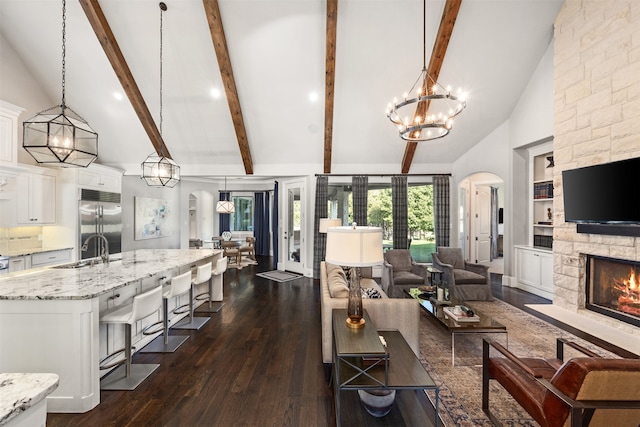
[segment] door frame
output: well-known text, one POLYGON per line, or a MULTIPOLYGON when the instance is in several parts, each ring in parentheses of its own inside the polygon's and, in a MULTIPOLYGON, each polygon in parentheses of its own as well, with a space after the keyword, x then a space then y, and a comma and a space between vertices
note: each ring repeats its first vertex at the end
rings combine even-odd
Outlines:
POLYGON ((306 181, 302 178, 285 181, 282 184, 281 221, 279 227, 278 237, 279 241, 279 257, 278 268, 283 270, 295 272, 301 274, 305 274, 305 268, 307 255, 306 238, 307 214, 306 181), (289 256, 289 240, 290 238, 288 230, 289 218, 289 191, 292 189, 299 189, 300 193, 300 241, 299 245, 300 253, 298 262, 291 260, 289 256))

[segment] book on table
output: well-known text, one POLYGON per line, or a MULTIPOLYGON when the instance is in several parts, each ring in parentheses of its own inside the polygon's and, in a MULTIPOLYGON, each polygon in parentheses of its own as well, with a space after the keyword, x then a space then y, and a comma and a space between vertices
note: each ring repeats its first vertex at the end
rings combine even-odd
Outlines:
POLYGON ((475 314, 472 316, 468 316, 464 311, 458 314, 454 313, 454 309, 450 307, 444 307, 443 309, 444 313, 455 321, 459 323, 468 322, 479 322, 480 320, 479 316, 475 314))

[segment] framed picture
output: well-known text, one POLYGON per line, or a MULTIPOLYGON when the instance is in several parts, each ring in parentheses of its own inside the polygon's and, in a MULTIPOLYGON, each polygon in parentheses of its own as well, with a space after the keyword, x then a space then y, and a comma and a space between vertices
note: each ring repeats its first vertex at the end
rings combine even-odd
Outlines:
POLYGON ((143 197, 135 197, 135 203, 134 228, 135 232, 134 239, 139 240, 149 239, 169 236, 173 233, 170 220, 170 212, 167 200, 143 197))

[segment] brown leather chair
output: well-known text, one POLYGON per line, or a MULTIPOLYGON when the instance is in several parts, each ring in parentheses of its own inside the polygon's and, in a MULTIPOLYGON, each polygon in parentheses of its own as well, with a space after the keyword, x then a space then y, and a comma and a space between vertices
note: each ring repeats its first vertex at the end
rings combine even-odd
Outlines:
POLYGON ((543 427, 556 427, 571 426, 638 427, 640 423, 640 359, 616 359, 604 358, 576 344, 563 340, 558 340, 558 353, 555 359, 519 358, 501 345, 484 339, 483 356, 482 409, 496 426, 503 425, 489 410, 489 380, 494 379, 543 427), (562 363, 562 344, 568 344, 590 357, 573 358, 562 363), (495 357, 490 356, 491 347, 501 353, 495 357))
POLYGON ((447 282, 451 294, 455 298, 462 301, 469 301, 478 300, 491 301, 493 300, 489 275, 487 266, 479 264, 465 262, 461 248, 445 247, 438 246, 436 253, 432 253, 433 266, 443 271, 443 280, 447 282))

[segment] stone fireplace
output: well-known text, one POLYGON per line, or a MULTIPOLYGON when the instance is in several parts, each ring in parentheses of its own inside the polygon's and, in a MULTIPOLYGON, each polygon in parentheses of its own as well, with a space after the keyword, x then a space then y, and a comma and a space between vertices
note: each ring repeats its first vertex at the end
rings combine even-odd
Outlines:
POLYGON ((585 307, 590 310, 636 326, 640 326, 640 262, 589 255, 586 256, 586 296, 585 307))
POLYGON ((632 268, 638 281, 640 257, 640 237, 583 233, 579 233, 575 224, 565 222, 561 171, 636 157, 640 157, 640 59, 640 2, 611 0, 600 1, 566 0, 556 19, 554 27, 554 111, 553 140, 554 162, 554 291, 553 306, 580 318, 578 326, 589 321, 628 334, 620 342, 634 345, 634 351, 640 353, 637 337, 640 335, 640 325, 626 320, 637 320, 639 315, 611 307, 611 300, 625 291, 606 290, 601 294, 591 288, 587 290, 587 278, 601 275, 586 254, 605 260, 627 260, 617 280, 630 280, 629 275, 632 268), (591 293, 588 305, 603 307, 608 313, 597 312, 587 309, 587 293, 591 293), (611 310, 622 315, 623 319, 609 315, 611 310))

